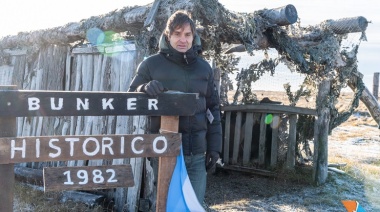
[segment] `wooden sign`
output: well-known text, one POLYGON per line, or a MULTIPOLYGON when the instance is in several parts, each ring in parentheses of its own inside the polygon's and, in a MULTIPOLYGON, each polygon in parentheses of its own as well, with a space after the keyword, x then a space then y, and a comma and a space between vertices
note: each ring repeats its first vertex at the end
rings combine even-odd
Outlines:
POLYGON ((151 157, 176 156, 179 154, 181 142, 181 134, 175 133, 169 133, 167 134, 149 134, 117 135, 80 136, 53 136, 31 137, 13 137, 0 138, 0 164, 29 162, 52 161, 81 160, 104 159, 129 158, 140 157, 151 157))
POLYGON ((188 116, 195 114, 197 94, 191 93, 165 93, 161 94, 156 97, 150 97, 144 93, 128 92, 109 92, 53 91, 32 91, 0 90, 0 117, 14 117, 37 116, 92 116, 115 115, 153 115, 158 116, 165 115, 188 116))
POLYGON ((129 187, 134 186, 134 180, 131 165, 127 164, 125 165, 99 166, 73 167, 47 167, 43 169, 44 181, 44 191, 73 190, 84 190, 103 189, 121 187, 129 187))

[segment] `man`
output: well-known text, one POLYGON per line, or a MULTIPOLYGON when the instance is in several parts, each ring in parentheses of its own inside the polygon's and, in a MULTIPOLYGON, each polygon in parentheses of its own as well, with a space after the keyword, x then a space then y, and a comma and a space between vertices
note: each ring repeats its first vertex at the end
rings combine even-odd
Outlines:
MULTIPOLYGON (((197 55, 201 52, 200 39, 196 33, 195 25, 190 16, 186 11, 177 11, 168 19, 165 31, 160 39, 158 53, 145 59, 138 67, 137 74, 131 83, 129 91, 144 92, 151 96, 155 96, 167 90, 173 90, 188 93, 199 93, 196 111, 194 116, 179 117, 179 132, 182 133, 182 147, 186 167, 190 181, 200 203, 203 203, 206 189, 206 166, 208 171, 214 172, 216 163, 222 148, 222 130, 220 120, 219 98, 218 93, 214 84, 214 78, 212 69, 208 63, 197 55)), ((159 128, 159 117, 151 117, 151 133, 157 133, 159 128)))

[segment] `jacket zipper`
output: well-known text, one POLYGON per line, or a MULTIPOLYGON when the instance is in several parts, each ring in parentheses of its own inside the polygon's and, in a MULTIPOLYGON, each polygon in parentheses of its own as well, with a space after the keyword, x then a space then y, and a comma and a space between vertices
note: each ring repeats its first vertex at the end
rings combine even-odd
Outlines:
POLYGON ((188 63, 189 65, 186 54, 184 54, 184 58, 188 66, 188 63))

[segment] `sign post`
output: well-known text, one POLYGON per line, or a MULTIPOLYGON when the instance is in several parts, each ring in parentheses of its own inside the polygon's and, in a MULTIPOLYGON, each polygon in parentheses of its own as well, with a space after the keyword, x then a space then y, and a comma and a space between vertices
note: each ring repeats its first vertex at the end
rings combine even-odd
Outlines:
MULTIPOLYGON (((179 154, 182 137, 178 132, 179 116, 189 116, 195 113, 197 94, 176 93, 172 94, 161 94, 154 98, 142 93, 116 92, 78 92, 56 91, 18 91, 13 87, 0 87, 0 184, 1 188, 0 197, 1 201, 0 211, 13 211, 14 163, 30 162, 105 159, 144 157, 159 157, 159 163, 157 193, 157 204, 156 211, 166 211, 166 206, 169 186, 176 163, 176 158, 179 154), (16 117, 49 116, 104 116, 106 115, 136 115, 161 116, 161 125, 160 134, 126 135, 89 135, 65 136, 16 137, 16 117)), ((134 186, 131 164, 121 165, 77 167, 44 167, 44 183, 45 191, 64 190, 83 190, 134 186)))
MULTIPOLYGON (((167 157, 159 157, 158 174, 157 197, 156 212, 162 212, 166 211, 166 207, 168 194, 169 186, 171 179, 176 163, 176 156, 171 156, 167 157)), ((160 133, 163 134, 170 133, 174 133, 178 132, 179 122, 179 116, 161 116, 161 124, 160 133)))
MULTIPOLYGON (((13 211, 13 206, 14 184, 14 177, 15 179, 14 170, 14 164, 0 164, 0 190, 1 188, 0 197, 1 202, 0 207, 0 211, 13 211)), ((16 117, 0 117, 0 137, 12 137, 16 136, 16 117)), ((8 86, 6 87, 0 86, 0 90, 11 90, 16 88, 16 86, 8 86)), ((4 149, 0 148, 0 153, 4 149)))

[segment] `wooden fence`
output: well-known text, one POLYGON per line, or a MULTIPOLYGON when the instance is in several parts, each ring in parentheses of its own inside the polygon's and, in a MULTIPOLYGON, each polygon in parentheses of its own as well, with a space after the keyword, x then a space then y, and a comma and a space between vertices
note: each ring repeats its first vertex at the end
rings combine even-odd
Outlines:
MULTIPOLYGON (((6 87, 0 90, 0 130, 2 138, 0 138, 0 183, 4 186, 0 196, 3 202, 0 206, 0 211, 13 211, 13 190, 14 176, 13 163, 27 162, 81 160, 126 158, 145 157, 159 157, 159 162, 156 211, 166 211, 167 192, 176 161, 176 157, 180 152, 181 137, 178 133, 178 121, 180 115, 193 115, 197 94, 162 94, 155 98, 149 98, 146 94, 140 93, 112 92, 89 92, 35 91, 31 90, 27 91, 10 90, 6 87), (73 116, 106 116, 108 115, 161 115, 161 131, 164 135, 108 135, 61 136, 53 135, 47 136, 15 137, 16 117, 73 116)), ((131 165, 113 165, 100 166, 44 168, 44 191, 61 190, 85 190, 132 186, 135 184, 131 165)), ((133 205, 134 210, 138 209, 137 205, 133 205)))
POLYGON ((229 169, 259 172, 265 175, 271 175, 271 173, 266 171, 265 167, 273 167, 277 165, 278 160, 279 126, 282 124, 287 124, 288 133, 287 144, 287 149, 285 167, 294 169, 296 156, 295 154, 296 146, 296 130, 297 118, 299 114, 308 115, 316 115, 316 111, 312 109, 282 105, 270 104, 261 104, 252 105, 231 105, 222 107, 222 111, 224 111, 225 121, 223 154, 224 168, 229 169), (281 118, 285 113, 289 124, 280 122, 285 121, 281 118))

